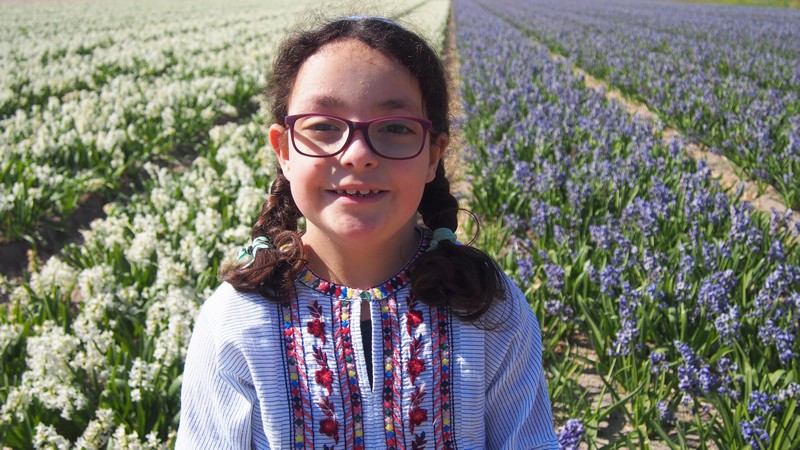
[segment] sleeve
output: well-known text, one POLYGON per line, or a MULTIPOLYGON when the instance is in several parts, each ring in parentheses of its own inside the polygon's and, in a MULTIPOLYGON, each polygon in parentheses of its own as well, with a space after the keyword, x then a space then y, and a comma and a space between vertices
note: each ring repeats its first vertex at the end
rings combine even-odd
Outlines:
POLYGON ((182 385, 180 421, 176 445, 175 449, 200 449, 204 448, 225 449, 243 449, 252 447, 252 419, 254 411, 258 411, 257 399, 253 385, 249 380, 247 360, 234 343, 218 337, 211 324, 215 322, 210 320, 203 308, 195 325, 187 353, 182 385))
POLYGON ((496 331, 488 331, 486 339, 487 377, 494 375, 487 380, 486 405, 486 448, 499 449, 558 449, 548 391, 542 365, 542 342, 538 320, 520 290, 508 280, 506 306, 499 305, 505 312, 506 320, 501 323, 496 331))

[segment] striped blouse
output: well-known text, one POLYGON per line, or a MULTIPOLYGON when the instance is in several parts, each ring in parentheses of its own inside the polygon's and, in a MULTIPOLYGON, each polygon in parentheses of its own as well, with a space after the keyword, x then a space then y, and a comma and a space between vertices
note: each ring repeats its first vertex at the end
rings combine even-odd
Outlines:
POLYGON ((306 269, 297 278, 295 300, 280 305, 255 294, 243 293, 224 283, 204 304, 194 327, 183 376, 181 415, 176 449, 307 449, 558 449, 541 361, 541 338, 537 320, 519 289, 508 280, 507 296, 487 313, 490 331, 455 319, 447 308, 430 307, 411 295, 406 268, 381 286, 363 291, 329 283, 306 269), (362 302, 369 302, 372 330, 371 345, 373 381, 367 380, 360 316, 362 302))

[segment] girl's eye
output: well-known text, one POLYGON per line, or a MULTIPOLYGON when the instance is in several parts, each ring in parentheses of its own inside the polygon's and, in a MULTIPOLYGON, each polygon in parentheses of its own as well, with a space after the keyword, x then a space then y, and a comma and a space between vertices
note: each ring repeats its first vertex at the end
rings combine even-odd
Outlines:
POLYGON ((317 124, 313 125, 312 129, 315 131, 333 131, 337 129, 334 125, 327 123, 319 123, 321 124, 317 124))
POLYGON ((302 125, 302 131, 325 132, 341 132, 343 124, 339 121, 332 119, 326 119, 317 119, 304 121, 302 125))
POLYGON ((400 123, 390 123, 392 124, 387 124, 381 127, 380 131, 383 132, 393 134, 413 134, 414 130, 406 124, 400 123))

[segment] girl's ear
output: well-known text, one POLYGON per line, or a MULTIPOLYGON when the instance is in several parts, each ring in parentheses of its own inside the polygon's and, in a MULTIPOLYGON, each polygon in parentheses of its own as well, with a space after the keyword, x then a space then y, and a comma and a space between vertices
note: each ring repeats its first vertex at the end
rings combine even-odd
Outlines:
POLYGON ((278 161, 284 173, 288 172, 289 162, 288 130, 280 124, 274 123, 269 127, 269 141, 278 159, 278 161))
POLYGON ((427 176, 426 179, 426 184, 434 180, 436 175, 436 172, 439 162, 442 158, 449 141, 449 135, 445 133, 441 133, 436 139, 432 140, 430 147, 430 157, 427 176))

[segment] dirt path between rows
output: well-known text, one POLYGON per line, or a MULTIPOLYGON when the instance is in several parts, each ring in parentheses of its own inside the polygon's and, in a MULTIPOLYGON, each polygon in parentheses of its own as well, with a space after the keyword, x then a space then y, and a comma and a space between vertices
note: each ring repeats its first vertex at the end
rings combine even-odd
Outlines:
MULTIPOLYGON (((463 132, 455 125, 464 114, 464 109, 461 99, 461 84, 459 73, 461 66, 458 54, 458 44, 456 34, 456 21, 452 3, 451 3, 443 54, 445 69, 447 73, 447 83, 450 89, 450 142, 447 147, 447 152, 445 156, 445 170, 450 181, 450 192, 458 199, 459 207, 464 208, 466 201, 472 194, 472 184, 467 181, 466 169, 470 164, 466 161, 467 153, 466 143, 463 132)), ((457 219, 460 225, 456 233, 460 242, 471 242, 477 236, 468 235, 464 225, 465 221, 474 220, 463 210, 457 219)))
MULTIPOLYGON (((459 205, 463 208, 466 199, 471 195, 472 186, 466 179, 465 169, 467 165, 465 160, 466 154, 466 144, 462 131, 453 125, 463 116, 463 107, 460 92, 460 80, 459 76, 460 64, 457 46, 456 26, 452 2, 448 22, 448 27, 443 56, 450 89, 450 112, 451 116, 450 139, 445 160, 445 166, 451 185, 451 192, 459 201, 459 205)), ((457 230, 458 239, 462 242, 469 242, 474 237, 466 235, 463 226, 457 230)), ((461 215, 458 222, 462 220, 461 215)))

